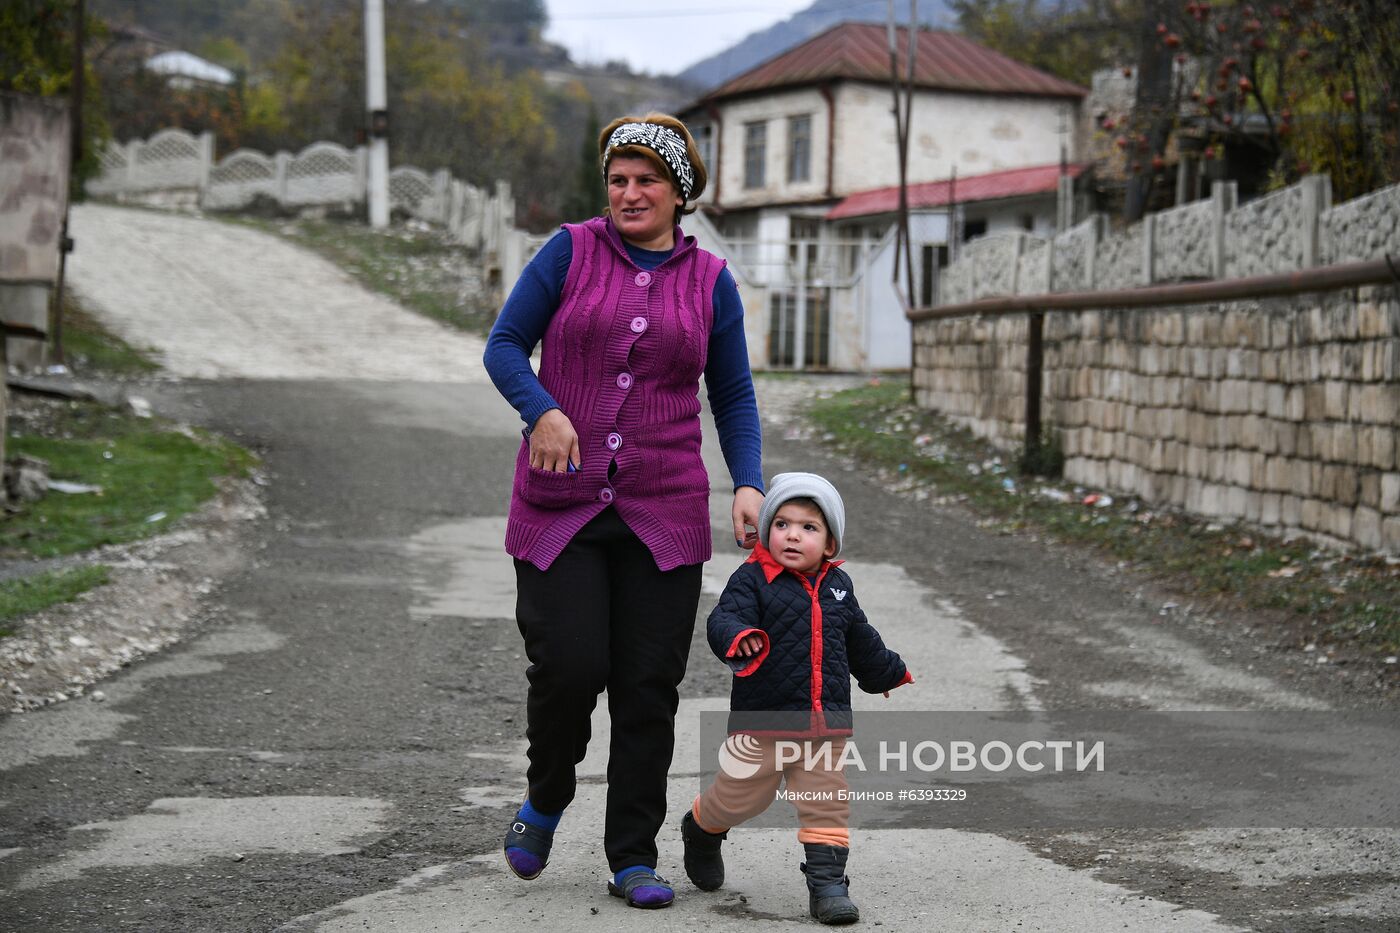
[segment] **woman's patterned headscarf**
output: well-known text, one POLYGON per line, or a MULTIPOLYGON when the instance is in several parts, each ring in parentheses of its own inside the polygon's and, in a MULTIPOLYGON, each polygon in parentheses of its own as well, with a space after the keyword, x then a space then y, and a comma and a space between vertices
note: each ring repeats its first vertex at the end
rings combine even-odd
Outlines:
POLYGON ((654 151, 670 169, 684 199, 689 201, 694 184, 694 169, 689 158, 686 142, 680 134, 666 126, 642 122, 621 124, 609 137, 601 160, 606 178, 606 167, 615 149, 622 146, 639 145, 654 151))

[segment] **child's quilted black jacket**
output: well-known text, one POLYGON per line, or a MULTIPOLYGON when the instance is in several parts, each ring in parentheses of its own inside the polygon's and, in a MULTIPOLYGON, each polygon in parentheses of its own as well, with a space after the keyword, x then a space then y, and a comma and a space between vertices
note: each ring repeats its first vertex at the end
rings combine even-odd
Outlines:
POLYGON ((731 731, 791 731, 796 721, 802 730, 824 734, 848 734, 851 730, 851 676, 866 693, 881 693, 913 680, 898 653, 888 649, 857 603, 849 576, 839 568, 840 561, 823 563, 815 587, 804 576, 780 565, 760 543, 749 560, 733 573, 707 623, 710 648, 735 671, 731 699, 731 731), (755 633, 765 641, 762 650, 751 658, 729 656, 740 640, 755 633), (741 715, 756 712, 790 714, 770 718, 773 728, 764 728, 765 718, 741 715))

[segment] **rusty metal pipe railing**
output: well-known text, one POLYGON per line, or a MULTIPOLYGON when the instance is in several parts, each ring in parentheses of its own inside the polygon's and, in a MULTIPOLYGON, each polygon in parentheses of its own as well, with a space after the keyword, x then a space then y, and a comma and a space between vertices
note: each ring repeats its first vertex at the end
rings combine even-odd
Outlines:
POLYGON ((1034 464, 1041 439, 1042 425, 1043 324, 1045 311, 1114 310, 1132 308, 1148 308, 1280 296, 1384 284, 1400 284, 1400 271, 1394 258, 1388 255, 1381 259, 1341 264, 1270 275, 1091 292, 1071 292, 1008 296, 922 309, 904 305, 906 317, 912 323, 972 316, 993 316, 1028 313, 1026 373, 1025 430, 1023 445, 1023 465, 1034 464))
POLYGON ((999 315, 1053 310, 1064 311, 1154 307, 1277 296, 1399 282, 1395 263, 1388 257, 1369 261, 1340 264, 1291 272, 1235 279, 1148 286, 1107 291, 1050 293, 999 297, 931 308, 908 308, 905 316, 912 322, 976 315, 999 315))

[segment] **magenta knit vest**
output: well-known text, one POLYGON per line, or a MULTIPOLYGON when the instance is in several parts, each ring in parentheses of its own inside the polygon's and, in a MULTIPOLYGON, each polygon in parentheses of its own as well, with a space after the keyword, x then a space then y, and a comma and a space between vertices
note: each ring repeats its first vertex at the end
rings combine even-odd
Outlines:
POLYGON ((572 259, 557 309, 543 337, 539 379, 572 423, 579 437, 581 464, 577 472, 557 473, 529 466, 527 438, 518 454, 506 535, 506 550, 545 571, 580 528, 610 505, 650 550, 661 570, 707 561, 712 554, 708 504, 709 480, 701 458, 699 382, 705 366, 713 312, 713 290, 725 262, 699 248, 676 227, 677 250, 652 272, 633 264, 610 220, 600 217, 579 225, 565 225, 572 238, 572 259))

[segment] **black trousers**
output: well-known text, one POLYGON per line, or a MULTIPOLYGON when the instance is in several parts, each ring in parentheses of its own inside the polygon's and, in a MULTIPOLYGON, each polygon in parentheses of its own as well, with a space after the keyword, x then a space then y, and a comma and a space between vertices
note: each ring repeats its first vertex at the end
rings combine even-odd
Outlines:
POLYGON ((601 691, 608 691, 611 726, 604 847, 612 871, 634 865, 656 866, 656 837, 666 815, 666 778, 672 758, 679 684, 685 673, 701 585, 701 565, 688 565, 662 572, 650 552, 610 507, 584 527, 545 572, 517 558, 517 619, 529 659, 527 717, 529 799, 542 812, 560 812, 575 798, 577 764, 584 758, 590 735, 590 717, 601 691))

